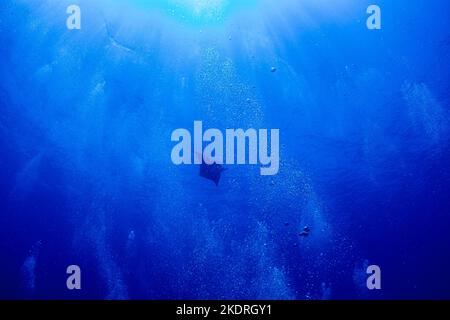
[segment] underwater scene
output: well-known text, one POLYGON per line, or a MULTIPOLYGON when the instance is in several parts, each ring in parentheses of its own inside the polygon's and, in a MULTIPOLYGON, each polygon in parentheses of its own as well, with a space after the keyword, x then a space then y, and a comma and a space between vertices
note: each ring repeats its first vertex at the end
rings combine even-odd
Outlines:
POLYGON ((231 300, 450 299, 450 1, 444 0, 18 0, 0 0, 0 299, 163 300, 231 300))

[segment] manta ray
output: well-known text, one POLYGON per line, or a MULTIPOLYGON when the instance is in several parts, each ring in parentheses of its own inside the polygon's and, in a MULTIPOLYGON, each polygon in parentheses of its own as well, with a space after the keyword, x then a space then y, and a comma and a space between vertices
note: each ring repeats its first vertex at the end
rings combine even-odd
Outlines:
POLYGON ((218 187, 222 172, 226 170, 222 165, 214 163, 212 164, 208 164, 204 162, 200 165, 200 176, 207 179, 213 181, 218 187))
POLYGON ((197 153, 197 157, 203 158, 200 167, 200 171, 199 175, 204 178, 213 181, 218 187, 221 177, 222 173, 227 170, 222 165, 212 161, 209 159, 205 159, 202 155, 198 154, 197 153))

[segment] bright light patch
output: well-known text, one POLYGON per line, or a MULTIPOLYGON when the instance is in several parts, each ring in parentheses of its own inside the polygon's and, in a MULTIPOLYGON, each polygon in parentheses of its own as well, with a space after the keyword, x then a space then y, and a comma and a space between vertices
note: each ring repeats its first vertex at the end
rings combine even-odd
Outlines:
POLYGON ((300 22, 308 24, 317 23, 323 20, 340 19, 346 16, 351 6, 355 7, 357 3, 355 0, 341 0, 337 2, 328 0, 213 0, 97 0, 103 3, 110 13, 115 15, 119 14, 129 20, 131 15, 136 22, 141 17, 147 21, 151 21, 170 18, 170 21, 197 28, 222 26, 230 21, 235 21, 234 17, 239 16, 242 21, 249 21, 253 19, 257 22, 266 20, 268 25, 272 25, 277 21, 285 21, 295 14, 295 22, 300 22), (105 4, 115 4, 111 6, 105 4))
POLYGON ((129 4, 145 9, 156 10, 162 11, 167 14, 177 19, 187 23, 197 25, 218 23, 222 22, 234 12, 242 8, 248 7, 259 2, 258 0, 130 0, 129 4))
POLYGON ((227 1, 223 0, 191 0, 187 1, 177 1, 183 3, 188 7, 186 8, 192 8, 194 14, 199 16, 203 15, 207 15, 215 13, 219 13, 223 8, 224 4, 227 1))

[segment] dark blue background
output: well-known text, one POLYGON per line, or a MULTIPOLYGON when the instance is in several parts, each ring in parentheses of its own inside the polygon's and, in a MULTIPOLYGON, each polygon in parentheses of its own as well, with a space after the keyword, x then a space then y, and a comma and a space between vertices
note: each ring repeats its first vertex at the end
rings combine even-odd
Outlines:
POLYGON ((450 4, 446 0, 376 1, 382 8, 383 30, 369 31, 365 26, 369 1, 263 1, 242 6, 232 3, 221 17, 186 15, 188 9, 170 12, 170 5, 114 4, 105 0, 78 2, 82 9, 82 30, 69 32, 65 26, 67 1, 2 1, 0 10, 0 297, 8 299, 28 298, 139 299, 351 299, 450 298, 449 102, 450 4), (193 120, 201 120, 207 128, 279 128, 281 132, 281 167, 278 176, 261 177, 257 166, 229 166, 219 186, 199 177, 197 167, 176 167, 170 162, 171 132, 179 127, 192 130, 193 120), (67 291, 65 268, 73 263, 82 267, 82 291, 67 291), (378 264, 382 270, 382 290, 369 292, 365 286, 367 265, 378 264), (306 224, 311 228, 311 236, 302 239, 298 234, 306 224))

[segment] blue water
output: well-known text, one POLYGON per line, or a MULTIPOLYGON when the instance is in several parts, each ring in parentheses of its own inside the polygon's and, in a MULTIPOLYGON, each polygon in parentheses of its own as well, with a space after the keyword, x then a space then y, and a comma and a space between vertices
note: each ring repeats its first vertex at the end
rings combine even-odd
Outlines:
POLYGON ((243 1, 195 0, 190 1, 48 0, 1 0, 0 11, 0 298, 15 299, 359 299, 450 298, 450 72, 450 2, 442 0, 243 1), (170 160, 172 130, 192 127, 195 120, 201 120, 207 128, 280 128, 280 174, 261 177, 258 166, 227 166, 218 187, 199 176, 197 166, 174 166, 170 160), (382 30, 371 31, 366 28, 366 8, 374 1, 382 8, 382 30), (82 30, 66 29, 66 7, 76 1, 82 9, 82 30), (82 291, 66 289, 66 266, 78 264, 82 271, 82 291), (382 290, 367 290, 366 266, 379 265, 382 271, 382 290), (312 229, 309 237, 298 237, 304 225, 312 229))

